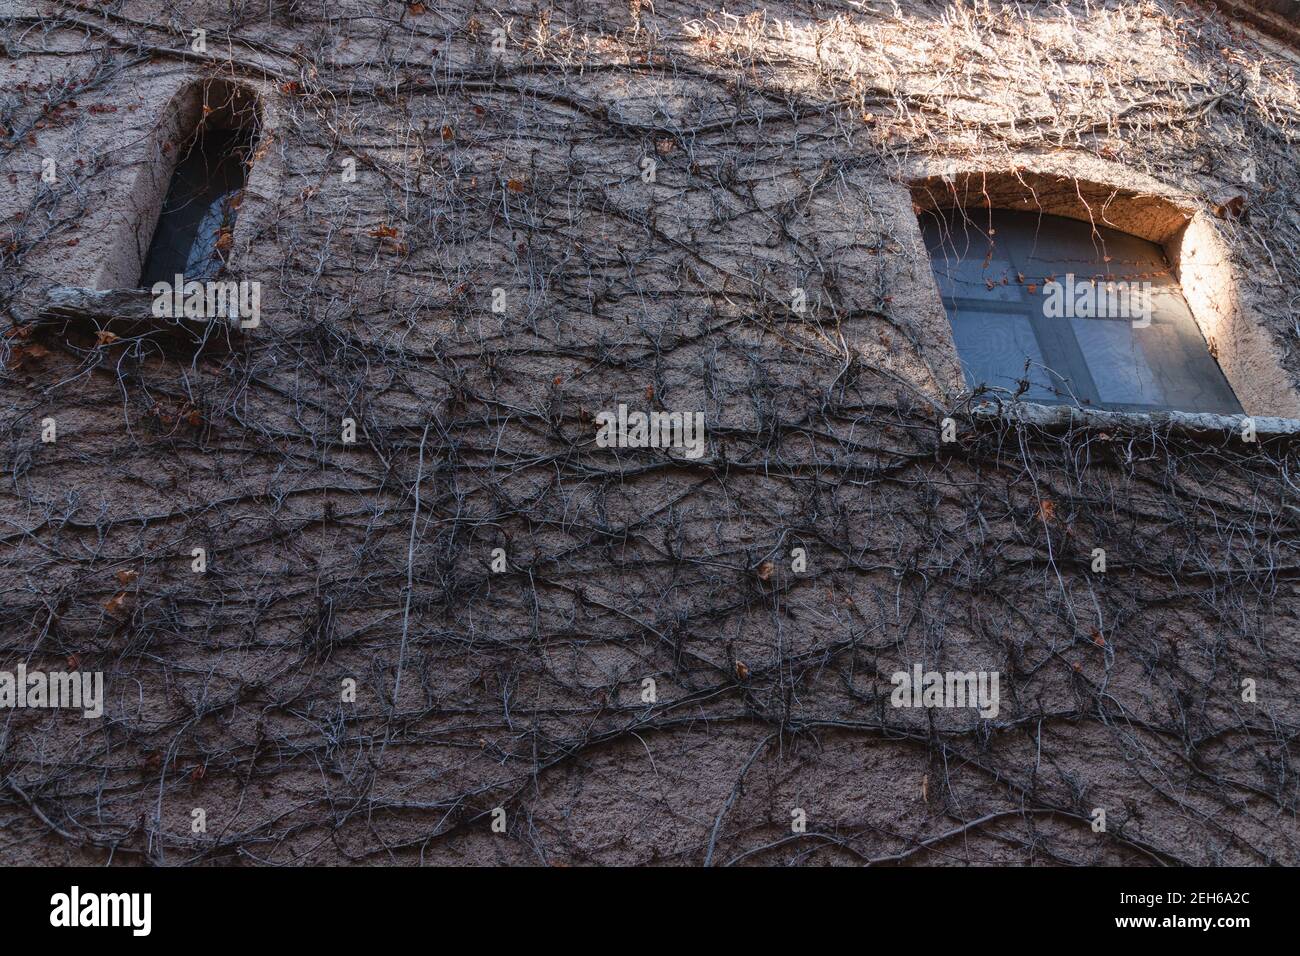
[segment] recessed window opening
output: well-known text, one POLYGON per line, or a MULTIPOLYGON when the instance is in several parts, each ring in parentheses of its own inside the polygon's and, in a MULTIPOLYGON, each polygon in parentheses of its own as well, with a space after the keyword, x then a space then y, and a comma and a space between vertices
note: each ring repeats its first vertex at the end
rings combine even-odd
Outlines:
POLYGON ((147 288, 160 281, 172 282, 178 273, 189 280, 213 279, 224 265, 233 243, 233 231, 261 126, 254 96, 220 82, 212 82, 201 89, 201 106, 189 135, 175 147, 178 151, 175 168, 141 273, 140 286, 147 288))
POLYGON ((921 226, 968 386, 1005 397, 1137 412, 1169 410, 1240 415, 1243 409, 1207 346, 1164 251, 1158 244, 1115 230, 1060 216, 986 208, 949 208, 921 212, 921 226))

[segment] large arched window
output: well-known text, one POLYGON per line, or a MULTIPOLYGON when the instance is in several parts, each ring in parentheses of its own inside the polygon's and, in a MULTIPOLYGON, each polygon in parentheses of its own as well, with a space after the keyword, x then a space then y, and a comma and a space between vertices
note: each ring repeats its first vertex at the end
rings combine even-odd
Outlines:
POLYGON ((922 228, 968 385, 1036 402, 1073 404, 1127 411, 1176 410, 1238 415, 1243 410, 1206 344, 1161 247, 1144 239, 1070 218, 985 208, 932 210, 921 213, 922 228))
POLYGON ((198 96, 198 102, 180 109, 192 112, 193 121, 185 137, 175 145, 176 164, 144 264, 139 285, 147 289, 159 281, 172 282, 178 273, 188 280, 212 279, 224 263, 233 242, 234 225, 260 131, 259 110, 254 95, 222 81, 208 81, 187 91, 182 98, 198 96))

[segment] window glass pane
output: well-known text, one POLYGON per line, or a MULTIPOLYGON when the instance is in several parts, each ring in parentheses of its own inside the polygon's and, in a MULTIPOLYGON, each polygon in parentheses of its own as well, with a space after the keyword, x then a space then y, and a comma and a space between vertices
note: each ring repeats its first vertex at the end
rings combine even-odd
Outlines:
POLYGON ((1022 397, 1028 400, 1046 401, 1055 399, 1049 376, 1045 370, 1043 358, 1028 318, 1019 314, 958 309, 950 314, 958 352, 968 384, 972 387, 987 385, 1015 392, 1021 379, 1028 378, 1032 386, 1022 397), (1026 359, 1030 362, 1029 372, 1025 372, 1026 359))
POLYGON ((1162 250, 1152 243, 1108 228, 1057 216, 1037 216, 1021 213, 1006 213, 1000 224, 1024 248, 1023 260, 1027 273, 1039 280, 1050 275, 1059 279, 1070 273, 1080 280, 1125 281, 1154 278, 1154 274, 1168 271, 1162 250))
POLYGON ((1070 324, 1096 388, 1101 405, 1142 405, 1157 408, 1224 414, 1241 414, 1242 408, 1209 351, 1180 293, 1177 297, 1152 295, 1152 320, 1148 326, 1129 321, 1072 319, 1070 324))
POLYGON ((1103 226, 1061 217, 1009 211, 980 209, 922 213, 921 226, 969 385, 986 384, 1015 389, 1027 358, 1048 368, 1029 376, 1033 386, 1023 397, 1029 400, 1073 402, 1094 406, 1137 410, 1163 408, 1236 414, 1242 409, 1206 346, 1161 246, 1103 226))
POLYGON ((236 201, 242 190, 232 189, 213 198, 196 227, 193 241, 187 257, 184 274, 190 277, 215 275, 222 263, 218 244, 223 230, 232 230, 236 209, 236 201))
POLYGON ((245 182, 248 133, 229 129, 207 129, 198 132, 178 161, 151 244, 142 275, 141 286, 147 287, 158 281, 172 281, 177 273, 189 279, 207 279, 215 276, 224 261, 218 246, 223 230, 233 230, 237 201, 245 182))
POLYGON ((1137 332, 1153 332, 1154 327, 1136 331, 1129 322, 1109 320, 1071 319, 1071 325, 1102 403, 1165 405, 1168 398, 1155 372, 1147 362, 1142 343, 1151 343, 1159 334, 1143 336, 1140 344, 1137 332))
POLYGON ((925 224, 926 243, 931 252, 933 269, 943 297, 966 297, 1011 302, 1023 301, 1023 291, 1015 281, 1016 271, 1005 244, 972 222, 958 222, 954 227, 930 217, 925 224))

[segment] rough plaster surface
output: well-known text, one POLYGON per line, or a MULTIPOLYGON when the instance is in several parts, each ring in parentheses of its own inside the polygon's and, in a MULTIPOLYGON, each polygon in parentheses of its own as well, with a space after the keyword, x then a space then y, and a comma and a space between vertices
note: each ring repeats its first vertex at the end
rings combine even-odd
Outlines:
POLYGON ((900 4, 897 12, 809 2, 716 9, 689 4, 333 4, 136 2, 1 4, 0 290, 14 328, 3 344, 0 665, 104 671, 109 699, 99 722, 51 711, 0 711, 0 862, 228 863, 1300 863, 1294 745, 1300 716, 1296 451, 1283 432, 1253 444, 1152 421, 1139 428, 970 414, 914 217, 915 184, 948 171, 1028 172, 1067 211, 1070 180, 1133 231, 1185 246, 1201 315, 1224 314, 1235 383, 1259 377, 1258 414, 1292 414, 1295 382, 1300 73, 1213 14, 1170 3, 900 4), (27 330, 52 285, 112 287, 138 268, 167 176, 175 96, 212 77, 262 97, 264 136, 235 234, 229 275, 262 282, 263 324, 229 350, 176 355, 141 339, 27 330), (619 405, 705 411, 710 443, 702 459, 594 446, 593 414, 619 405), (892 708, 890 674, 921 662, 927 669, 1000 672, 1000 713, 892 708), (1214 208, 1240 192, 1246 213, 1220 218, 1214 208), (1197 229, 1227 250, 1203 263, 1197 229), (44 156, 59 159, 59 183, 39 181, 44 156), (189 31, 202 26, 209 52, 190 52, 189 31), (192 548, 207 548, 207 573, 191 572, 192 548), (508 571, 490 572, 492 549, 507 551, 508 571), (53 417, 59 440, 41 443, 41 420, 53 417), (343 418, 358 422, 358 442, 341 442, 343 418))

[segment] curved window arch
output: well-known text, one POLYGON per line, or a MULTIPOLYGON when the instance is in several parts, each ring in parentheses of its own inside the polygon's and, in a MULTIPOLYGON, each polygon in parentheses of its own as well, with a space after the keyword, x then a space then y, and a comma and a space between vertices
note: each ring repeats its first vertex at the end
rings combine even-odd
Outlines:
POLYGON ((986 208, 948 208, 921 212, 922 229, 968 386, 1037 402, 1073 404, 1124 411, 1176 410, 1240 415, 1242 408, 1204 340, 1161 246, 1119 231, 1060 216, 986 208))
POLYGON ((255 95, 224 81, 211 80, 188 88, 178 97, 183 129, 189 128, 177 144, 174 170, 142 269, 139 286, 147 288, 160 281, 172 282, 178 273, 188 280, 212 279, 224 265, 233 242, 233 229, 260 134, 261 116, 255 95))

